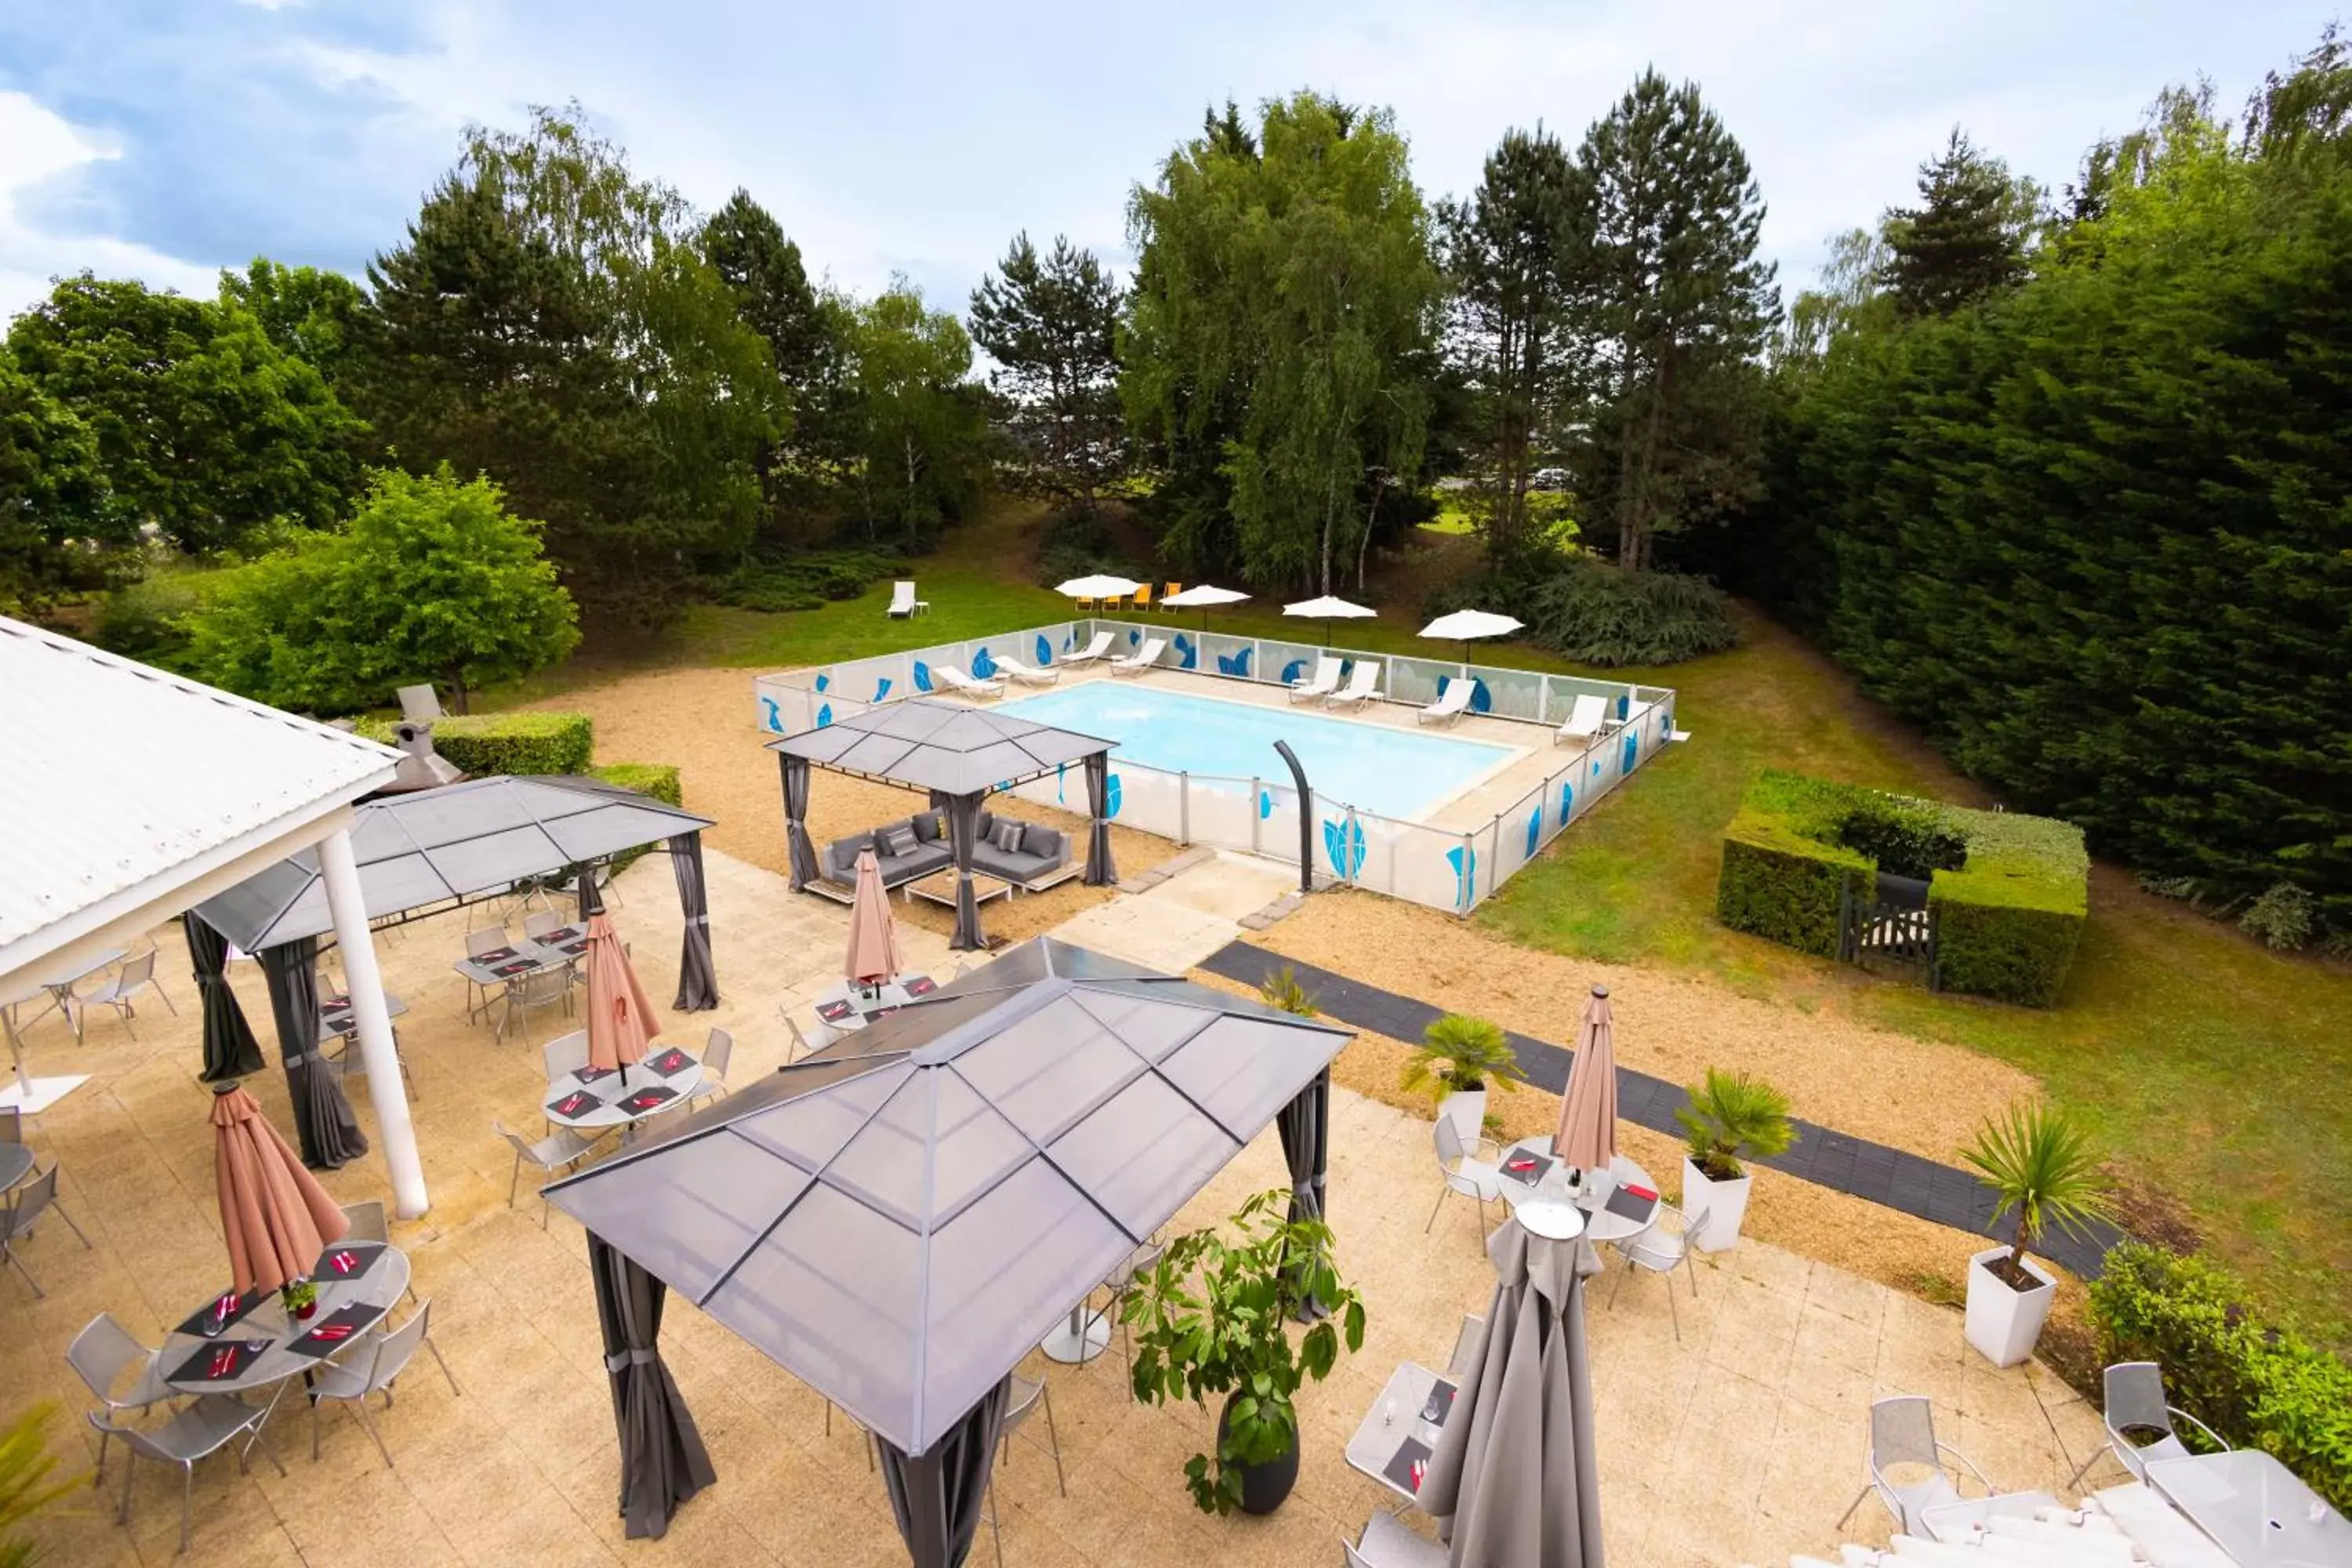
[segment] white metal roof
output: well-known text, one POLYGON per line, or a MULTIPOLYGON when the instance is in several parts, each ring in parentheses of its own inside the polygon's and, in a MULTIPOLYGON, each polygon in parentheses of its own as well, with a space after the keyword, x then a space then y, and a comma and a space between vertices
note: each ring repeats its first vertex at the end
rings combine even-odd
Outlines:
POLYGON ((220 870, 224 865, 333 815, 391 778, 399 752, 124 658, 53 633, 0 616, 0 990, 19 969, 37 973, 40 960, 220 870))

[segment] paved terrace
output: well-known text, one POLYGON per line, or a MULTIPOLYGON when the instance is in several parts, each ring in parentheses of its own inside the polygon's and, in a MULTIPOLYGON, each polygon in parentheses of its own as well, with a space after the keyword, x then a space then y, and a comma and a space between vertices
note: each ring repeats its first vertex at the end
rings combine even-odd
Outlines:
MULTIPOLYGON (((527 1045, 463 1023, 460 914, 418 924, 381 944, 387 983, 410 1004, 400 1028, 434 1211, 395 1228, 463 1396, 420 1362, 378 1423, 398 1468, 387 1470, 347 1413, 327 1414, 323 1461, 312 1464, 300 1413, 281 1410, 271 1438, 290 1476, 216 1458, 199 1468, 192 1565, 740 1563, 845 1567, 904 1563, 881 1488, 846 1422, 828 1438, 818 1397, 682 1301, 669 1302, 663 1347, 720 1476, 658 1542, 625 1542, 614 1508, 617 1452, 580 1230, 560 1214, 541 1231, 536 1204, 505 1207, 510 1157, 488 1122, 534 1129, 542 1083, 536 1044, 566 1026, 541 1019, 527 1045)), ((1657 1278, 1633 1277, 1613 1308, 1608 1275, 1594 1296, 1592 1340, 1607 1543, 1617 1568, 1768 1563, 1886 1534, 1874 1504, 1835 1529, 1859 1482, 1867 1401, 1891 1392, 1935 1398, 1943 1433, 2005 1487, 2057 1489, 2099 1439, 2095 1415, 2042 1368, 1990 1371, 1963 1349, 1958 1316, 1780 1248, 1751 1242, 1700 1268, 1697 1301, 1684 1297, 1677 1343, 1657 1278)), ((1483 1310, 1491 1284, 1469 1202, 1454 1198, 1424 1234, 1434 1187, 1427 1122, 1336 1089, 1330 1200, 1348 1271, 1368 1298, 1371 1329, 1364 1352, 1302 1397, 1306 1445, 1298 1490, 1272 1519, 1215 1521, 1191 1508, 1181 1463, 1210 1436, 1213 1416, 1190 1406, 1146 1410, 1128 1399, 1117 1354, 1078 1370, 1030 1363, 1051 1386, 1070 1490, 1057 1497, 1048 1459, 1018 1443, 998 1482, 1007 1564, 1276 1564, 1326 1568, 1385 1494, 1342 1464, 1342 1445, 1398 1361, 1442 1362, 1464 1312, 1483 1310)), ((64 1198, 98 1246, 85 1253, 60 1225, 45 1226, 25 1255, 50 1294, 38 1302, 12 1277, 0 1349, 0 1415, 42 1397, 65 1407, 51 1439, 85 1470, 97 1447, 61 1351, 92 1314, 111 1310, 149 1343, 220 1284, 225 1275, 190 988, 175 928, 163 929, 160 971, 183 1013, 142 1009, 136 1040, 101 1016, 79 1050, 53 1016, 27 1042, 37 1069, 96 1075, 31 1134, 41 1157, 63 1160, 64 1198)), ((735 1029, 739 1081, 782 1061, 778 1002, 798 1006, 830 980, 846 933, 845 910, 790 894, 774 874, 715 853, 708 860, 722 1009, 676 1022, 674 1037, 696 1041, 711 1022, 735 1029)), ((61 1564, 173 1563, 176 1479, 142 1468, 131 1531, 111 1523, 112 1492, 83 1492, 37 1531, 61 1564)), ((615 916, 657 1003, 674 985, 678 919, 666 864, 656 857, 625 874, 615 916)), ((1111 922, 1147 947, 1154 899, 1221 920, 1264 888, 1246 868, 1212 868, 1188 892, 1183 872, 1111 922)), ((1250 1191, 1284 1182, 1271 1130, 1184 1213, 1182 1226, 1212 1223, 1250 1191)), ((373 1155, 324 1179, 345 1202, 385 1195, 373 1155)), ((940 938, 902 925, 912 963, 945 974, 951 966, 940 938)), ((267 1029, 259 975, 240 964, 234 981, 248 1016, 267 1029)), ((291 1124, 275 1067, 250 1085, 282 1128, 291 1124)))

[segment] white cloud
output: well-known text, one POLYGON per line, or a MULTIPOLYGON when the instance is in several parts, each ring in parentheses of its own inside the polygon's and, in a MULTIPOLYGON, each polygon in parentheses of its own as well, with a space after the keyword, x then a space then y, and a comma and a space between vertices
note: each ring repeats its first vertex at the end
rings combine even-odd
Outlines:
POLYGON ((19 92, 0 91, 0 143, 9 153, 0 164, 0 321, 11 317, 48 295, 53 278, 89 268, 102 276, 135 278, 155 288, 173 288, 189 294, 210 295, 215 288, 217 268, 110 237, 59 235, 45 231, 24 216, 22 196, 47 182, 69 176, 87 164, 119 157, 119 152, 19 92))

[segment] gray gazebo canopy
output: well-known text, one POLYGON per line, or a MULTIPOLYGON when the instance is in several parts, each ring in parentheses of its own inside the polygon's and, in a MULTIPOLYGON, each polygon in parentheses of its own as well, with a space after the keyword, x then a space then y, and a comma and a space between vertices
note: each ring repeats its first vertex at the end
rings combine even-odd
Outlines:
MULTIPOLYGON (((713 821, 622 787, 569 775, 485 778, 366 803, 357 809, 351 830, 367 914, 373 920, 502 892, 519 880, 558 873, 617 853, 698 832, 713 821)), ((273 866, 196 907, 201 918, 247 952, 332 931, 316 854, 307 850, 273 866)))
POLYGON ((1034 723, 1003 712, 936 700, 913 699, 865 710, 768 743, 781 758, 791 886, 798 892, 820 875, 805 826, 811 765, 928 793, 934 805, 945 809, 958 881, 956 924, 950 947, 966 951, 984 947, 974 893, 971 854, 982 800, 989 794, 1055 773, 1074 762, 1084 764, 1091 818, 1085 883, 1107 886, 1117 880, 1109 847, 1107 762, 1113 741, 1034 723))
MULTIPOLYGON (((685 1296, 868 1426, 887 1446, 898 1488, 916 1491, 915 1518, 926 1517, 916 1456, 953 1445, 1012 1370, 1050 1330, 1279 1116, 1301 1201, 1318 1205, 1329 1066, 1349 1032, 1040 938, 821 1052, 545 1191, 598 1239, 685 1296), (1312 1118, 1314 1135, 1292 1138, 1298 1117, 1312 1118)), ((961 1560, 927 1551, 901 1498, 901 1519, 919 1562, 961 1560)))

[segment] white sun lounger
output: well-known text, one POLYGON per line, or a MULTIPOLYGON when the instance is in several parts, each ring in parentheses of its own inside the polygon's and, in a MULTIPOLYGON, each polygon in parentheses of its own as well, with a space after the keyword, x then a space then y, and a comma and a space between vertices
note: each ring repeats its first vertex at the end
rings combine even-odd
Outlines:
POLYGON ((1313 674, 1286 689, 1288 700, 1293 702, 1312 699, 1318 700, 1330 696, 1339 687, 1341 675, 1341 661, 1333 655, 1319 656, 1313 674))
POLYGON ((1475 681, 1456 677, 1447 680, 1436 700, 1416 712, 1417 722, 1441 721, 1450 725, 1469 710, 1475 689, 1475 681))
POLYGON ((1357 704, 1380 697, 1379 682, 1383 669, 1381 662, 1359 658, 1350 668, 1348 686, 1330 693, 1325 700, 1327 705, 1334 707, 1357 704))
POLYGON ((1062 670, 1057 668, 1043 668, 1032 667, 1018 659, 1009 656, 998 656, 997 660, 998 667, 1014 681, 1036 685, 1055 684, 1061 678, 1062 670))
POLYGON ((1554 743, 1577 741, 1591 742, 1607 733, 1611 727, 1607 716, 1607 700, 1597 695, 1587 693, 1575 696, 1570 715, 1553 736, 1554 743))
POLYGON ((912 581, 896 581, 893 584, 893 595, 887 613, 892 618, 907 618, 929 607, 927 601, 919 600, 916 596, 916 584, 912 581))
POLYGON ((1087 663, 1099 659, 1108 651, 1114 635, 1107 630, 1096 632, 1087 646, 1083 649, 1066 654, 1062 661, 1065 666, 1087 663))
POLYGON ((1004 689, 1003 683, 995 679, 979 680, 967 676, 962 669, 953 666, 935 665, 930 671, 934 677, 951 692, 977 698, 1000 696, 1004 689))
POLYGON ((1129 658, 1111 659, 1109 667, 1114 676, 1138 675, 1155 665, 1168 646, 1165 639, 1154 637, 1145 639, 1136 653, 1129 658))

